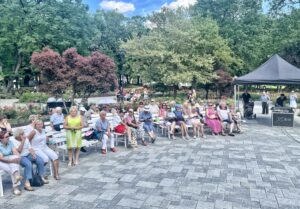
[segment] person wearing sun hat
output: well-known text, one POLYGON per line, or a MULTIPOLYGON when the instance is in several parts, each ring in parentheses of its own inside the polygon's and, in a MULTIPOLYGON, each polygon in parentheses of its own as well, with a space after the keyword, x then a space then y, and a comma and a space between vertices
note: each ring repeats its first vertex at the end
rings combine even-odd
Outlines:
POLYGON ((140 114, 139 119, 140 122, 143 122, 143 127, 146 133, 148 133, 151 139, 151 142, 154 143, 157 137, 156 136, 154 132, 153 121, 152 115, 150 111, 150 107, 149 106, 145 106, 144 109, 144 111, 140 114))

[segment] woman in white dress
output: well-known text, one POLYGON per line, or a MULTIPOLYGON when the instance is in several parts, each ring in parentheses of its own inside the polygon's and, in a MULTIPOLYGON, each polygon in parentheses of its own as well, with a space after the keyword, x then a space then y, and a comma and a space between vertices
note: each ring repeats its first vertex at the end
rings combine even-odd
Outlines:
POLYGON ((54 171, 54 177, 56 180, 60 180, 58 169, 59 167, 58 155, 51 149, 47 146, 48 136, 47 138, 46 133, 43 127, 43 122, 40 120, 36 120, 35 123, 35 129, 30 133, 28 137, 31 142, 33 148, 38 156, 42 158, 45 163, 48 163, 50 159, 53 163, 54 171))

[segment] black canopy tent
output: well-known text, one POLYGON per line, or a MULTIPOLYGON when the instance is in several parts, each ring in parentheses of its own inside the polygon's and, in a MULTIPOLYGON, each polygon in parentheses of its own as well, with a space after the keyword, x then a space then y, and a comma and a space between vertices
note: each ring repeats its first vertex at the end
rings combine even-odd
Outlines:
POLYGON ((274 85, 300 85, 300 69, 294 66, 283 59, 283 58, 276 54, 267 61, 255 70, 243 76, 236 78, 234 82, 235 102, 236 104, 237 88, 238 85, 251 85, 264 84, 269 85, 267 84, 274 85))

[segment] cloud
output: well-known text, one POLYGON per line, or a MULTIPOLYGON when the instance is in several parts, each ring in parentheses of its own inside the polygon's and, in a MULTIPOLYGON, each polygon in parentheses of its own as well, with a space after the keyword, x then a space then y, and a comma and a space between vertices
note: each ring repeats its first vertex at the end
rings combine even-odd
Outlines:
POLYGON ((197 0, 176 0, 172 2, 168 4, 169 3, 165 3, 165 4, 161 6, 164 7, 172 9, 177 9, 181 7, 184 8, 189 8, 191 6, 195 5, 197 2, 197 0))
POLYGON ((115 10, 120 13, 124 13, 131 12, 135 10, 135 8, 134 4, 130 3, 128 3, 120 1, 111 1, 105 0, 100 3, 100 7, 105 10, 115 10))

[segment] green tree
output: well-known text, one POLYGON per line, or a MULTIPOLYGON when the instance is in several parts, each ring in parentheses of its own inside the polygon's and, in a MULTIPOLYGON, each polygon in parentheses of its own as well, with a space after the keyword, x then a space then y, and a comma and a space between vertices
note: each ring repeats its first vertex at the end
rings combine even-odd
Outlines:
POLYGON ((184 12, 179 11, 176 13, 169 11, 164 11, 165 13, 156 14, 156 17, 152 17, 153 24, 158 26, 151 30, 148 34, 141 37, 136 36, 122 45, 126 52, 127 63, 131 68, 135 74, 140 74, 144 82, 151 82, 153 81, 176 87, 179 83, 210 83, 216 75, 213 71, 220 68, 229 69, 229 66, 236 62, 232 55, 232 52, 224 39, 219 36, 219 30, 217 24, 210 19, 198 18, 188 18, 184 12))
POLYGON ((266 15, 262 13, 262 0, 257 1, 249 0, 221 0, 217 1, 203 0, 197 3, 192 9, 193 14, 205 17, 210 17, 217 21, 220 28, 220 35, 228 41, 230 47, 236 56, 242 60, 243 64, 241 68, 235 68, 232 74, 239 75, 246 73, 257 66, 270 55, 274 53, 274 45, 271 34, 273 30, 274 24, 273 20, 266 15))
POLYGON ((3 66, 4 73, 9 82, 8 91, 12 86, 12 80, 20 76, 20 72, 25 68, 29 67, 30 56, 33 51, 39 50, 47 46, 61 52, 70 47, 77 47, 80 53, 87 54, 91 38, 94 33, 90 16, 88 12, 88 8, 78 0, 74 1, 66 0, 38 0, 1 0, 0 5, 0 60, 3 66))

